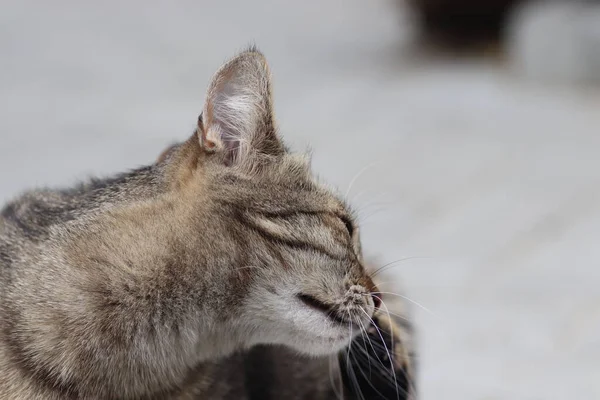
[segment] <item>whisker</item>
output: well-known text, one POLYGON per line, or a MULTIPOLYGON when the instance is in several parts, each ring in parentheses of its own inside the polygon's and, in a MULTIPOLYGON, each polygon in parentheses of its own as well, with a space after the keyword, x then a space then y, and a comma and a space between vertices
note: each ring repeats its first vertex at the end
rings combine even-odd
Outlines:
POLYGON ((384 346, 385 346, 386 352, 390 362, 390 370, 394 377, 394 383, 396 390, 397 395, 397 399, 399 400, 399 396, 398 385, 396 378, 395 371, 394 373, 393 359, 390 353, 385 344, 385 341, 378 326, 377 325, 365 310, 361 307, 358 308, 367 316, 367 317, 371 322, 375 328, 384 346))
MULTIPOLYGON (((366 376, 360 367, 360 362, 355 356, 355 354, 352 355, 355 360, 356 364, 359 368, 358 369, 361 374, 369 384, 369 386, 373 388, 374 391, 378 393, 381 397, 381 398, 385 398, 385 396, 370 382, 370 378, 366 376)), ((367 357, 368 359, 370 358, 368 357, 367 357)))
POLYGON ((410 256, 412 257, 407 257, 396 260, 388 263, 378 268, 370 274, 372 276, 370 277, 374 277, 378 274, 390 268, 398 266, 396 264, 414 259, 430 259, 434 257, 410 256))
MULTIPOLYGON (((349 323, 350 331, 350 342, 348 348, 346 365, 348 376, 351 380, 356 392, 358 393, 363 400, 366 400, 363 395, 359 385, 358 380, 351 365, 350 360, 351 350, 352 352, 353 333, 352 322, 349 323)), ((352 321, 352 316, 348 310, 346 310, 350 321, 352 321)))
POLYGON ((380 281, 382 280, 377 280, 377 286, 380 286, 384 284, 393 284, 400 285, 405 283, 405 281, 401 279, 388 279, 390 280, 380 281))
MULTIPOLYGON (((374 347, 372 341, 369 336, 368 332, 364 327, 364 326, 360 320, 359 318, 358 321, 362 324, 364 333, 363 338, 363 342, 364 342, 366 338, 375 355, 377 359, 381 365, 384 365, 383 361, 381 360, 374 347)), ((368 356, 368 351, 367 353, 365 348, 365 352, 368 356)), ((367 357, 370 361, 371 357, 367 357)), ((370 362, 369 363, 369 368, 370 366, 370 362)))
POLYGON ((419 307, 431 315, 437 318, 439 318, 434 312, 430 310, 426 307, 406 296, 391 292, 383 292, 379 291, 377 292, 371 292, 367 295, 385 294, 397 296, 406 300, 415 305, 419 307))
MULTIPOLYGON (((412 321, 406 317, 396 313, 386 310, 386 314, 387 313, 405 321, 410 322, 412 321)), ((379 296, 374 295, 373 293, 370 293, 366 295, 371 295, 374 297, 375 297, 382 302, 382 304, 384 303, 383 299, 379 296)), ((387 310, 387 305, 386 308, 387 310)))
POLYGON ((353 186, 359 177, 365 172, 369 169, 378 164, 382 163, 382 161, 376 161, 367 165, 360 170, 359 171, 351 180, 349 184, 348 188, 343 198, 347 198, 353 186))
MULTIPOLYGON (((369 338, 368 333, 364 325, 360 319, 361 318, 357 318, 357 320, 361 328, 362 333, 361 338, 363 342, 364 345, 365 343, 365 338, 369 339, 369 341, 370 343, 370 338, 369 338)), ((371 362, 370 357, 367 357, 367 359, 369 363, 369 375, 371 375, 371 362)), ((363 349, 359 346, 358 347, 359 349, 363 349)))
MULTIPOLYGON (((396 383, 395 379, 395 372, 392 368, 391 373, 389 372, 385 366, 385 364, 380 358, 377 351, 375 350, 375 346, 381 349, 386 349, 384 341, 383 346, 378 343, 373 343, 365 328, 365 335, 362 339, 365 344, 365 336, 369 342, 375 356, 383 368, 379 370, 380 376, 385 379, 389 380, 389 384, 394 384, 394 388, 398 389, 397 381, 396 383)), ((369 367, 371 367, 371 362, 372 358, 366 349, 367 348, 362 348, 358 347, 363 353, 363 359, 366 359, 369 363, 369 367)), ((383 398, 385 397, 382 393, 373 386, 370 381, 368 381, 370 386, 383 398)), ((366 377, 361 369, 361 374, 366 377)), ((355 353, 355 356, 361 355, 355 353)))
MULTIPOLYGON (((402 372, 407 381, 408 387, 409 392, 404 391, 408 395, 410 395, 410 393, 415 393, 415 387, 408 370, 406 370, 402 369, 402 372)), ((386 313, 387 312, 390 323, 391 332, 390 333, 393 338, 394 334, 393 329, 394 325, 390 315, 391 314, 398 316, 395 314, 390 312, 389 309, 383 300, 383 299, 380 298, 381 303, 385 309, 386 313)), ((393 339, 392 341, 392 352, 394 352, 393 347, 395 344, 393 339)))
POLYGON ((343 392, 338 392, 338 388, 335 383, 335 380, 333 374, 334 366, 333 359, 334 355, 330 355, 329 358, 329 376, 331 385, 334 392, 334 393, 338 399, 343 400, 343 392))
MULTIPOLYGON (((369 198, 372 199, 376 199, 374 200, 381 198, 386 195, 389 194, 389 191, 385 191, 377 193, 373 193, 373 190, 369 189, 364 189, 366 190, 362 190, 357 194, 355 195, 348 201, 352 204, 356 203, 358 199, 359 198, 363 195, 368 192, 372 194, 373 195, 369 198)), ((367 205, 369 204, 368 202, 367 205)))
MULTIPOLYGON (((367 203, 361 204, 355 206, 355 210, 359 217, 361 216, 361 213, 367 210, 372 207, 387 207, 392 206, 397 204, 397 200, 381 200, 384 196, 388 195, 388 192, 381 192, 380 194, 371 197, 367 203)), ((351 204, 355 204, 357 196, 352 198, 351 204)))
POLYGON ((364 225, 368 220, 370 218, 385 210, 385 208, 383 207, 379 207, 372 210, 367 214, 358 214, 358 218, 360 222, 361 225, 364 225))

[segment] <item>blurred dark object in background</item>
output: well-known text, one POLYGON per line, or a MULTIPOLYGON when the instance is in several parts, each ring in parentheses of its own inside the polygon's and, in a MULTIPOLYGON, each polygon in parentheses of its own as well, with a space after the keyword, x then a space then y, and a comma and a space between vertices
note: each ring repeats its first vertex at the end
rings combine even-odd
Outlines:
POLYGON ((402 0, 411 6, 417 18, 422 48, 449 51, 460 54, 491 56, 507 62, 514 73, 528 80, 553 84, 600 85, 600 0, 402 0))
POLYGON ((407 0, 417 13, 424 38, 432 44, 457 48, 469 47, 485 45, 492 43, 497 43, 501 40, 503 28, 508 15, 515 5, 522 2, 521 0, 407 0))

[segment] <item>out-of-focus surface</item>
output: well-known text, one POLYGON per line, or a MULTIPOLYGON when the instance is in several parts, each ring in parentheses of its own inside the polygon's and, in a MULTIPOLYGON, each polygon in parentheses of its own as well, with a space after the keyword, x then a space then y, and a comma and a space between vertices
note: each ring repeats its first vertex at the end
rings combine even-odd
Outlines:
POLYGON ((353 180, 348 195, 362 219, 364 248, 385 262, 408 258, 390 270, 392 277, 383 290, 398 290, 393 279, 401 279, 405 294, 432 312, 414 307, 420 335, 420 385, 423 399, 600 399, 600 203, 600 95, 585 89, 527 83, 491 61, 419 61, 404 51, 412 33, 393 1, 250 1, 98 2, 3 1, 0 19, 0 198, 4 201, 29 187, 65 185, 92 174, 104 175, 152 162, 164 147, 191 134, 209 78, 222 61, 252 41, 268 56, 274 75, 275 102, 282 133, 293 147, 302 151, 309 143, 314 151, 314 167, 323 179, 338 186, 343 194, 353 180))
POLYGON ((600 82, 600 2, 596 0, 561 0, 537 0, 519 4, 512 9, 505 23, 506 44, 513 69, 523 77, 536 82, 558 82, 583 85, 592 84, 598 86, 600 82))

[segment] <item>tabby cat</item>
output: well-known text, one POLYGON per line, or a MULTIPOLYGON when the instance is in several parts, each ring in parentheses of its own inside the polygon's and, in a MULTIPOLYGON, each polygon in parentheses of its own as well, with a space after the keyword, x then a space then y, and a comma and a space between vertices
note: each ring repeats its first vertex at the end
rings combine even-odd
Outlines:
POLYGON ((229 61, 213 77, 196 130, 188 140, 167 150, 151 165, 104 180, 94 180, 66 190, 37 190, 26 193, 2 209, 0 221, 0 399, 311 399, 360 398, 405 399, 414 397, 413 366, 405 321, 389 317, 381 297, 363 262, 357 225, 344 202, 312 177, 306 158, 289 152, 279 138, 272 111, 271 84, 267 64, 262 54, 252 48, 229 61))

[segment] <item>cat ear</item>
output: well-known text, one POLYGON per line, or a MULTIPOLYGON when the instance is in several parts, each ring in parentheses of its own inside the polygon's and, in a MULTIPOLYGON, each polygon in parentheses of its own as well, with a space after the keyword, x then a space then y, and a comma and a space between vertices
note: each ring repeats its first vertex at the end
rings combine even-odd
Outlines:
POLYGON ((283 152, 283 145, 277 136, 273 118, 270 88, 270 75, 266 60, 260 52, 252 49, 240 54, 221 67, 214 76, 208 90, 205 104, 198 122, 198 131, 201 148, 206 152, 220 154, 227 165, 240 163, 257 153, 276 155, 283 152))

